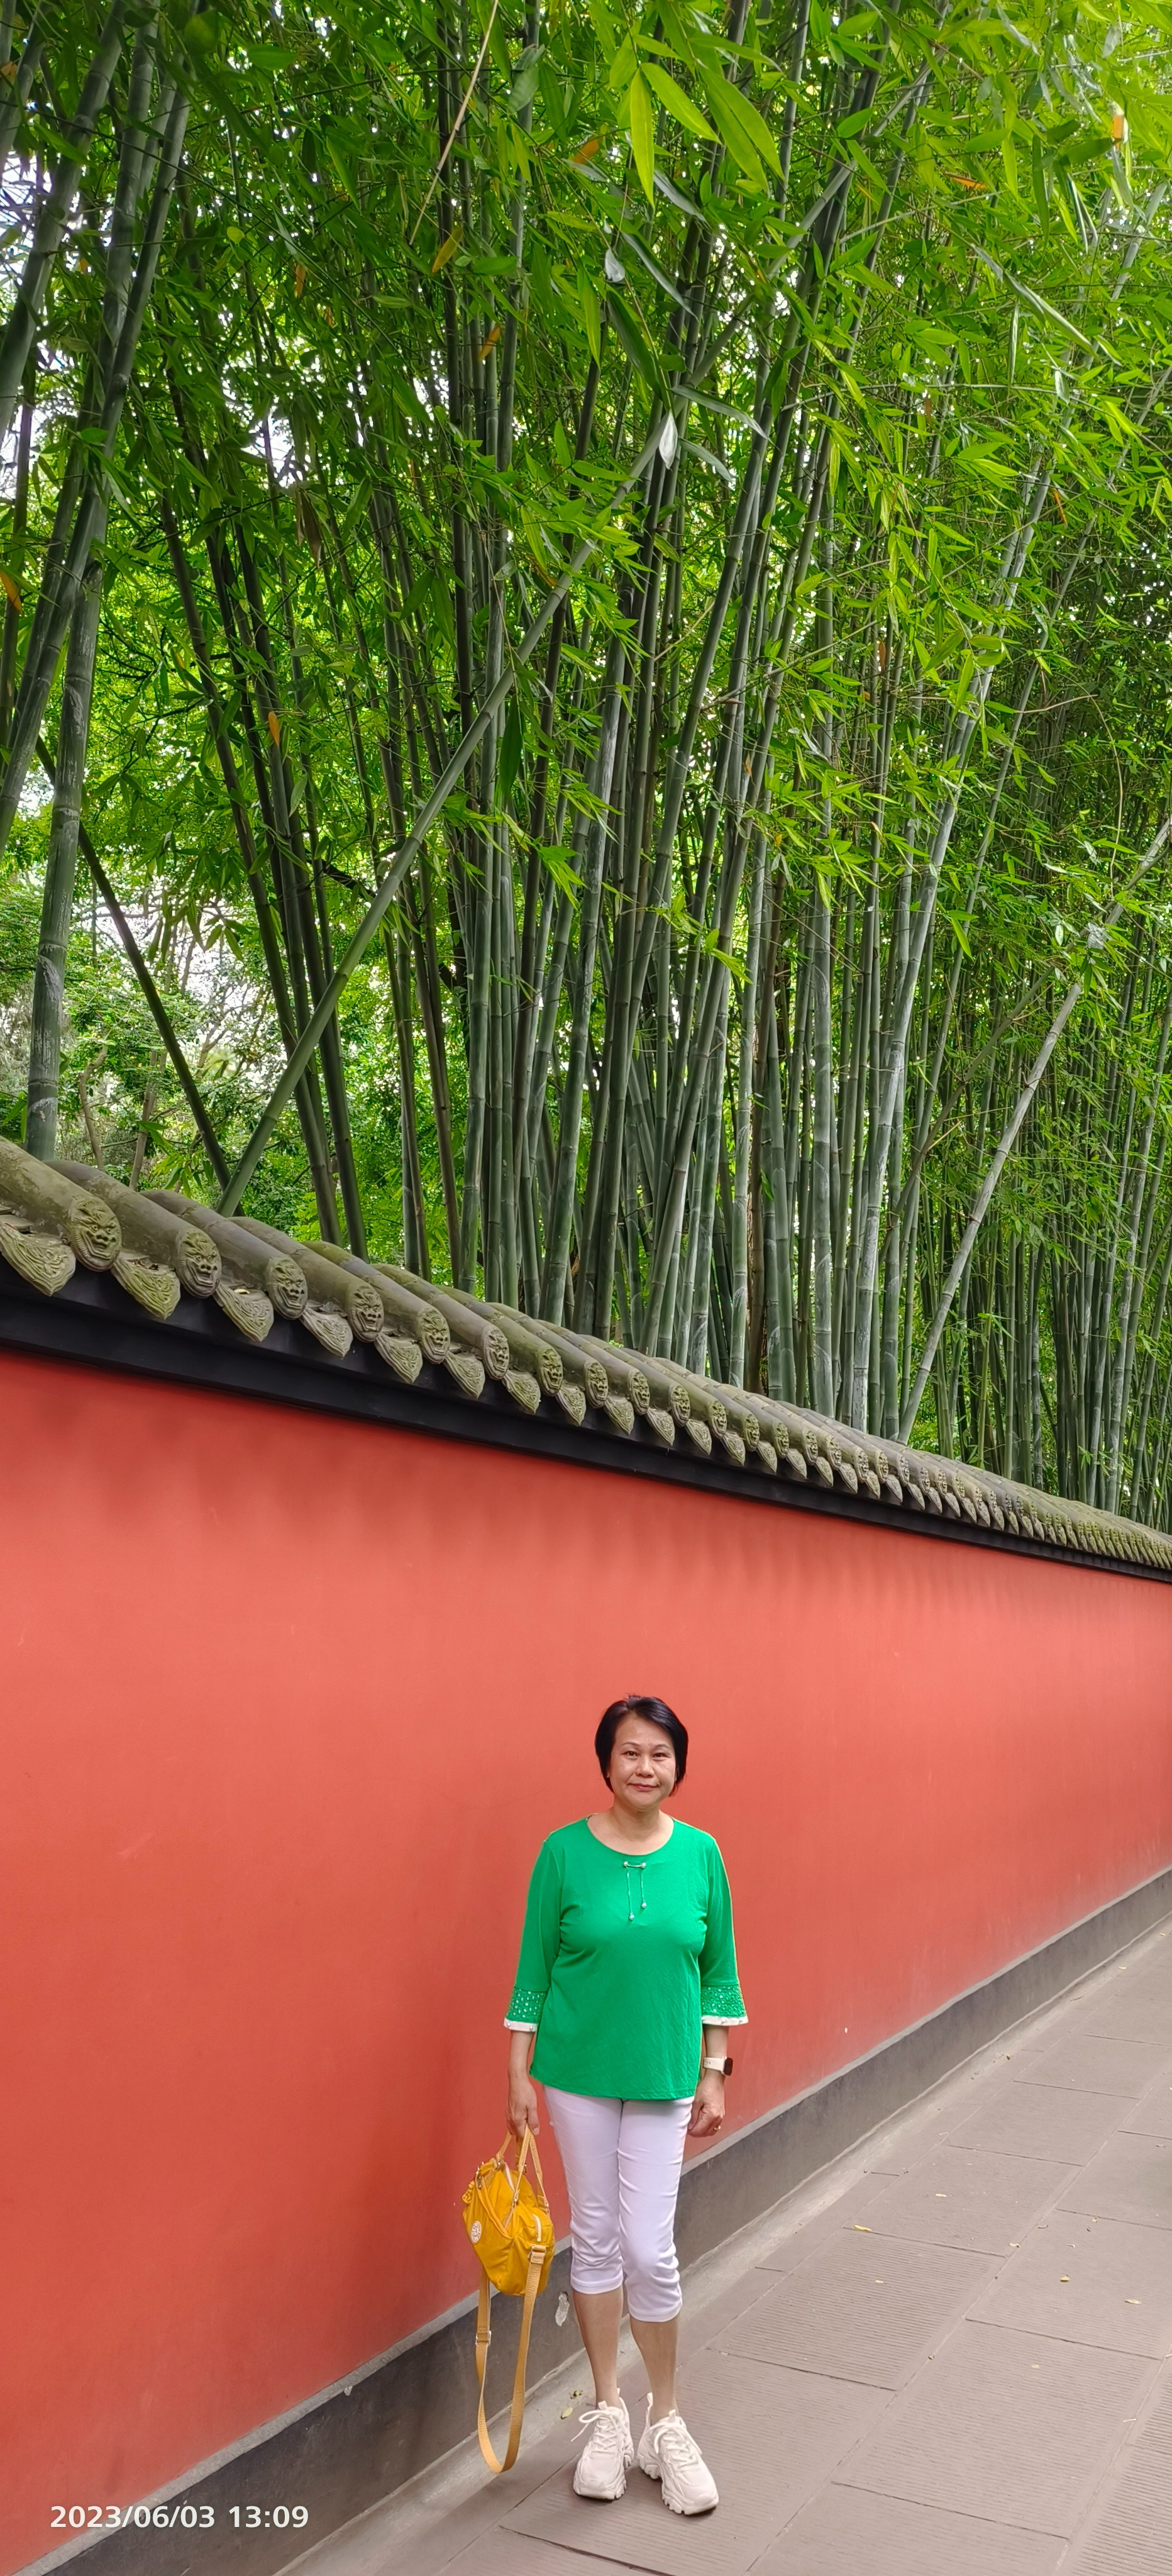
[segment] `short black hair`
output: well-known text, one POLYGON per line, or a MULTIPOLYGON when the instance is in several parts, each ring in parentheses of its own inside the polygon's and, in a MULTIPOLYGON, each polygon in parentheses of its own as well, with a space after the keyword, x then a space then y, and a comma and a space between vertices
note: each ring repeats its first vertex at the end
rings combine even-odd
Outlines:
POLYGON ((627 1716, 634 1715, 661 1728, 670 1738, 675 1756, 675 1780, 672 1788, 678 1787, 685 1776, 689 1741, 687 1729, 671 1708, 659 1698, 632 1692, 615 1701, 604 1712, 595 1734, 595 1749, 604 1780, 609 1784, 609 1772, 615 1737, 621 1723, 627 1716))

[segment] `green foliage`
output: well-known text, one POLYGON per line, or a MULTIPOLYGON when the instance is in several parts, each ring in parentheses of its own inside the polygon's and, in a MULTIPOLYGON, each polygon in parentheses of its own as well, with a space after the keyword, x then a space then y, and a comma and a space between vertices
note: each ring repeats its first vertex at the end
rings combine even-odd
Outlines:
MULTIPOLYGON (((371 935, 249 1186, 247 1206, 301 1232, 324 1231, 895 1432, 967 1215, 1070 977, 1083 988, 947 1314, 918 1427, 943 1446, 1167 1514, 1167 870, 1162 859, 1108 912, 1168 811, 1172 8, 906 0, 892 9, 478 4, 467 16, 414 0, 166 12, 138 38, 155 116, 174 90, 190 110, 156 270, 145 271, 158 147, 130 220, 140 298, 125 407, 107 435, 113 210, 126 170, 131 51, 85 144, 64 138, 104 22, 91 0, 60 0, 6 167, 7 388, 14 408, 0 737, 9 764, 0 836, 0 1120, 19 1120, 31 1037, 52 1039, 52 976, 34 973, 40 906, 74 886, 65 799, 51 831, 33 746, 84 733, 83 824, 119 894, 229 1166, 239 1159, 339 956, 371 935), (62 544, 98 492, 101 605, 91 710, 63 698, 62 544), (16 343, 35 172, 85 168, 48 280, 32 381, 16 343), (464 762, 378 928, 368 910, 438 778, 464 762), (502 680, 511 692, 469 754, 468 726, 502 680), (579 556, 567 598, 533 644, 533 622, 579 556), (61 651, 34 650, 58 604, 61 651)), ((68 1147, 209 1197, 218 1183, 142 988, 90 883, 82 843, 67 951, 57 1116, 68 1147)))

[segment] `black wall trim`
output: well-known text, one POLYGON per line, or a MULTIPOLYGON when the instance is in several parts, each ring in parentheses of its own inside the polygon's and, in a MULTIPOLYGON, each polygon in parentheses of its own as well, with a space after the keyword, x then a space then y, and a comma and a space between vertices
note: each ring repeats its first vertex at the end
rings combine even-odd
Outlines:
MULTIPOLYGON (((371 2506, 474 2432, 476 2409, 472 2314, 466 2310, 425 2334, 223 2462, 162 2491, 169 2505, 211 2506, 215 2527, 193 2532, 130 2529, 41 2559, 24 2576, 43 2576, 68 2562, 86 2576, 271 2576, 295 2555, 371 2506), (226 2518, 229 2506, 253 2503, 263 2511, 278 2503, 305 2503, 311 2522, 299 2542, 286 2532, 236 2533, 226 2518)), ((681 2191, 677 2241, 686 2264, 727 2240, 1001 2034, 1134 1942, 1172 1911, 1172 1867, 1062 1933, 820 2085, 686 2166, 681 2191)), ((566 2359, 567 2342, 554 2323, 558 2295, 568 2284, 568 2249, 560 2250, 535 2315, 529 2373, 531 2386, 566 2359)), ((519 2301, 496 2300, 493 2309, 492 2388, 502 2402, 511 2384, 519 2301)))
POLYGON ((1131 1579, 1171 1583, 1172 1572, 882 1504, 768 1475, 758 1466, 738 1468, 662 1447, 639 1420, 631 1437, 570 1425, 554 1400, 543 1398, 536 1416, 524 1415, 503 1390, 489 1382, 478 1400, 463 1397, 445 1371, 425 1364, 413 1388, 402 1387, 368 1347, 356 1342, 345 1360, 330 1359, 300 1329, 278 1317, 261 1347, 248 1344, 213 1302, 184 1297, 166 1325, 136 1308, 106 1275, 79 1271, 51 1300, 43 1298, 0 1263, 0 1348, 341 1416, 373 1427, 389 1426, 653 1480, 750 1502, 860 1522, 898 1536, 1009 1552, 1131 1579))

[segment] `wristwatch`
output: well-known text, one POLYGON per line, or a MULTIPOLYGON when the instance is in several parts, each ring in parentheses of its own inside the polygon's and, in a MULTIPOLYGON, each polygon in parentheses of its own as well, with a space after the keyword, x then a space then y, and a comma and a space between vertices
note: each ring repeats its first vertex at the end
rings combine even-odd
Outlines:
POLYGON ((718 2072, 725 2076, 730 2075, 733 2069, 733 2061, 731 2057, 720 2058, 712 2057, 704 2057, 702 2063, 704 2072, 718 2072))

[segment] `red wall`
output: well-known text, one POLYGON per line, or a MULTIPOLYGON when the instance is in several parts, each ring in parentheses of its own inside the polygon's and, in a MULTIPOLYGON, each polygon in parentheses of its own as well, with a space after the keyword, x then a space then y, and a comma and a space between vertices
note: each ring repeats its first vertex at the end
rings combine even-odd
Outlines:
POLYGON ((602 1705, 630 1686, 665 1695, 694 1732, 682 1813, 717 1833, 731 1872, 751 2027, 738 2036, 731 2108, 751 2120, 1172 1861, 1172 1592, 1166 1587, 247 1402, 11 1357, 0 1362, 0 1532, 6 1588, 0 1841, 5 2332, 0 2340, 7 2571, 51 2548, 51 2504, 131 2501, 375 2355, 474 2286, 455 2204, 469 2171, 502 2135, 505 2010, 529 1862, 543 1833, 598 1801, 590 1738, 602 1705), (414 2223, 397 2217, 410 2176, 414 2223))

